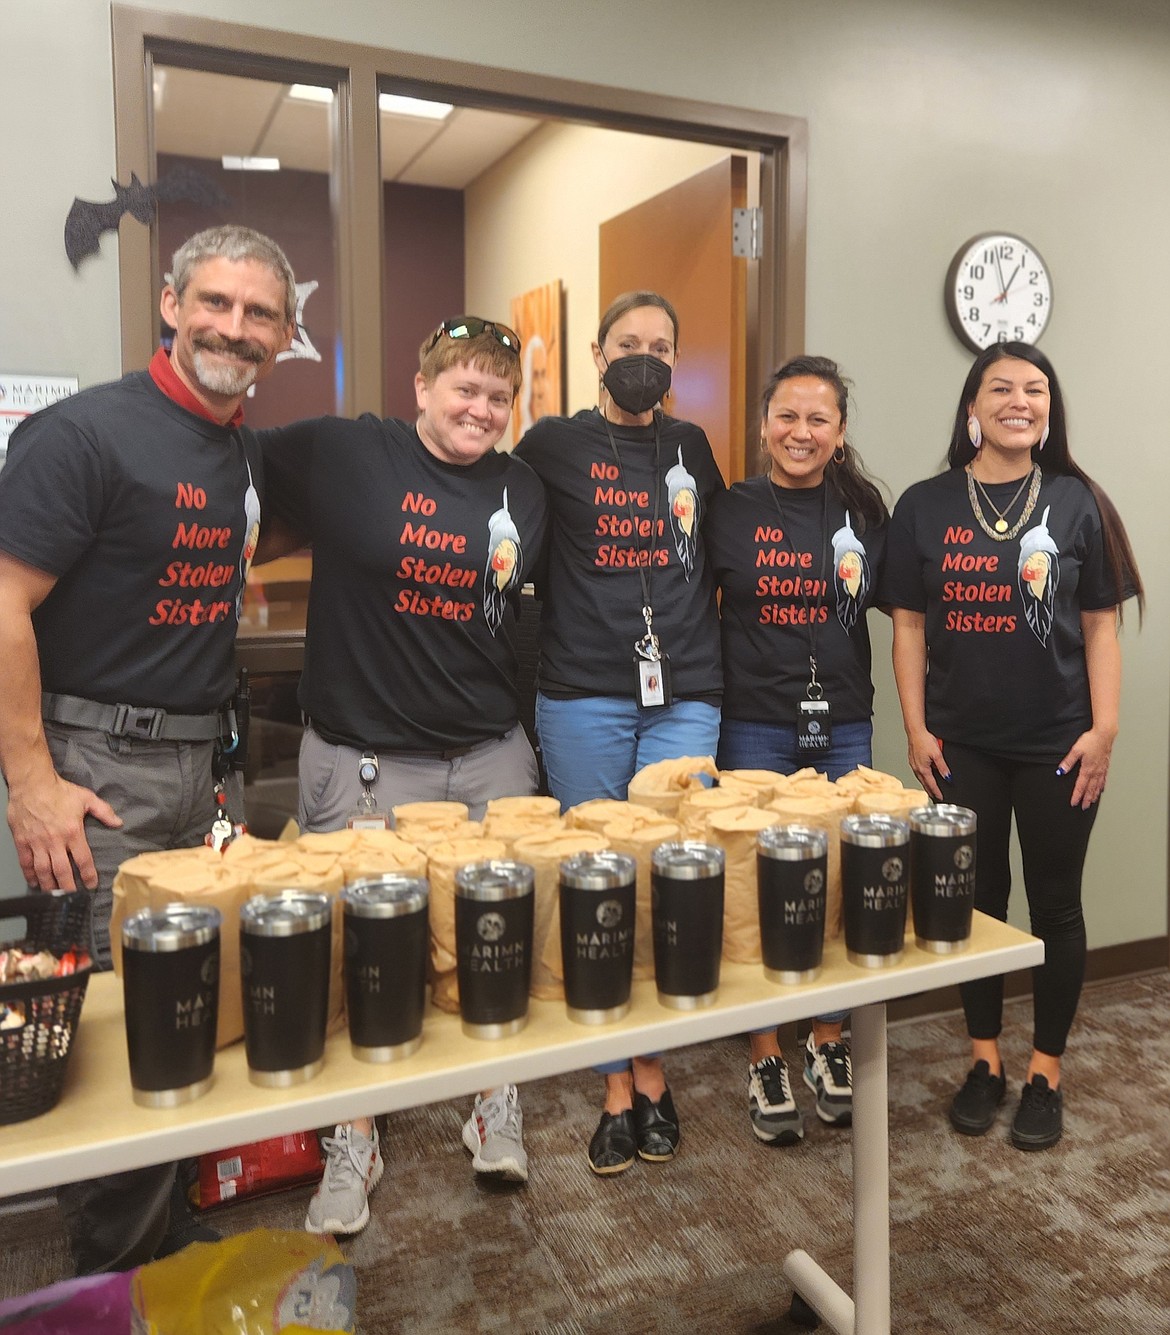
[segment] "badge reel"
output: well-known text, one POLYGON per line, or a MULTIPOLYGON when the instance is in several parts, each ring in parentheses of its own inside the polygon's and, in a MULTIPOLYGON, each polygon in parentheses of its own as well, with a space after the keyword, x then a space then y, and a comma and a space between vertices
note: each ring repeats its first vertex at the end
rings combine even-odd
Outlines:
POLYGON ((358 774, 363 790, 357 809, 347 817, 347 828, 353 830, 387 830, 390 826, 390 821, 386 814, 378 810, 376 801, 371 790, 378 777, 379 771, 379 763, 377 755, 371 752, 364 752, 358 762, 358 774))
POLYGON ((808 698, 799 702, 796 744, 799 751, 809 753, 827 752, 831 744, 831 714, 829 702, 823 697, 823 688, 817 680, 815 658, 811 662, 811 677, 806 692, 808 698))
POLYGON ((640 708, 669 707, 673 702, 669 658, 662 652, 659 640, 652 630, 652 611, 647 605, 643 610, 647 631, 644 637, 634 643, 635 696, 640 708))

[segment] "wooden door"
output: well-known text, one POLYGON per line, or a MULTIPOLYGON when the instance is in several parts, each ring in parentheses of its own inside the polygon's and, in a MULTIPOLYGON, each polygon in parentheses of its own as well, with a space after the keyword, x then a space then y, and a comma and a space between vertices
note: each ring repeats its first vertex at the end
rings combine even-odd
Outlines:
POLYGON ((755 406, 747 413, 746 387, 747 260, 732 255, 733 209, 746 206, 747 162, 743 156, 733 155, 600 225, 600 314, 620 293, 641 288, 658 291, 673 303, 680 319, 679 358, 666 408, 671 415, 698 423, 706 432, 727 482, 745 477, 745 419, 755 420, 755 406))

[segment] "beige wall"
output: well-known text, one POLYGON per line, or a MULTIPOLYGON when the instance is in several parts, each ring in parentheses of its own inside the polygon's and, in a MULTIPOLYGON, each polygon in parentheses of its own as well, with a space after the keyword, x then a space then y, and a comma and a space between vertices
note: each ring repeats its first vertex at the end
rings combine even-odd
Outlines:
MULTIPOLYGON (((1170 289, 1170 179, 1162 168, 1170 125, 1170 16, 1162 0, 1065 0, 1060 6, 1016 0, 849 0, 813 7, 801 0, 731 0, 716 11, 704 0, 598 0, 571 8, 535 0, 417 5, 407 0, 354 0, 333 7, 303 0, 155 0, 153 7, 809 118, 808 347, 836 356, 856 381, 853 433, 868 462, 897 492, 938 463, 967 360, 942 315, 941 286, 949 257, 964 239, 986 228, 1016 229, 1040 248, 1054 273, 1054 314, 1043 343, 1066 387, 1075 452, 1107 487, 1125 516, 1151 587, 1146 629, 1127 626, 1122 734, 1089 863, 1086 902, 1094 946, 1165 933, 1170 586, 1159 578, 1170 468, 1163 386, 1170 355, 1165 299, 1170 289)), ((6 259, 0 367, 102 378, 117 372, 117 304, 110 238, 103 258, 73 275, 62 254, 61 225, 73 194, 102 198, 114 164, 107 0, 40 0, 5 8, 5 75, 0 90, 6 192, 0 232, 6 259)), ((887 669, 879 673, 879 762, 900 767, 903 748, 887 669)))

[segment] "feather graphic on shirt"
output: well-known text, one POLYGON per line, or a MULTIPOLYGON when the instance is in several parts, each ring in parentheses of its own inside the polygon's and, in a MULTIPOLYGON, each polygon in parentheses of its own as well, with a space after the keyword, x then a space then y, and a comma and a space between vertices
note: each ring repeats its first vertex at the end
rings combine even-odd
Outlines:
POLYGON ((864 547, 852 528, 850 513, 846 511, 844 525, 832 535, 832 543, 837 614, 840 624, 847 632, 853 630, 871 586, 871 575, 864 547))
POLYGON ((675 547, 688 582, 693 571, 696 549, 696 536, 700 520, 697 483, 683 463, 681 445, 678 449, 678 462, 667 471, 665 477, 668 496, 668 506, 675 547))
POLYGON ((236 613, 237 621, 241 619, 247 578, 256 551, 259 537, 261 510, 259 496, 252 482, 250 466, 248 471, 249 483, 244 496, 244 539, 239 564, 239 584, 236 602, 236 613))
POLYGON ((1055 596, 1060 577, 1059 550, 1047 528, 1050 506, 1045 508, 1040 523, 1025 532, 1021 539, 1018 566, 1018 585, 1026 620, 1042 646, 1047 646, 1053 623, 1055 596))
POLYGON ((506 487, 503 492, 501 508, 492 513, 488 522, 488 556, 484 579, 484 612, 489 627, 495 636, 501 623, 508 593, 520 585, 523 566, 523 552, 520 536, 508 508, 506 487))

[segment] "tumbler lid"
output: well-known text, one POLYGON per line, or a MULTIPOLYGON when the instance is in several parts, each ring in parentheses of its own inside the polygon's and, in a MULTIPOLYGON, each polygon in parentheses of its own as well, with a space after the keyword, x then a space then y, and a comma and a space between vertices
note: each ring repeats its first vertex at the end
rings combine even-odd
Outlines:
POLYGON ((532 893, 534 884, 534 870, 531 865, 519 861, 492 859, 470 863, 455 871, 455 891, 460 897, 483 901, 495 901, 516 898, 532 893))
POLYGON ((331 922, 331 899, 323 893, 289 889, 272 894, 257 895, 247 901, 240 911, 240 929, 256 936, 281 937, 316 931, 331 922))
POLYGON ((977 823, 976 813, 968 808, 952 804, 938 804, 916 808, 909 813, 910 828, 916 833, 934 837, 967 836, 975 834, 977 823))
POLYGON ((386 918, 414 913, 426 909, 429 896, 429 886, 426 879, 402 874, 384 874, 379 876, 361 878, 346 885, 339 894, 346 912, 362 918, 386 918))
POLYGON ((757 850, 760 855, 783 861, 799 861, 816 859, 827 855, 828 837, 824 830, 793 823, 773 825, 760 832, 757 838, 757 850))
POLYGON ((633 858, 623 854, 607 850, 577 853, 560 862, 560 880, 562 884, 578 889, 603 891, 631 884, 636 880, 636 863, 633 858))
POLYGON ((899 846, 908 843, 909 825, 905 820, 883 813, 876 813, 871 815, 850 815, 842 818, 840 830, 842 841, 859 847, 878 848, 899 846))
POLYGON ((655 873, 669 878, 691 880, 713 877, 723 873, 725 861, 724 850, 718 846, 698 841, 665 842, 656 848, 652 856, 652 868, 655 873))
POLYGON ((205 944, 218 936, 222 918, 220 911, 214 907, 193 906, 183 903, 173 903, 158 909, 143 908, 123 921, 122 928, 122 947, 149 952, 169 952, 205 944))

